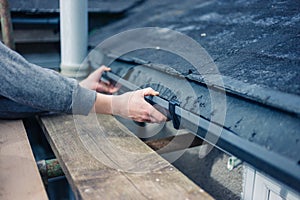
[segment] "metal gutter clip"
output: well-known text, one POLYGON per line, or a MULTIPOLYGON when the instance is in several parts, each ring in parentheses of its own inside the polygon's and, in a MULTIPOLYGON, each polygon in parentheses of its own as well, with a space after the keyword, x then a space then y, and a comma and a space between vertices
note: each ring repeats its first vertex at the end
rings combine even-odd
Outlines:
POLYGON ((166 116, 170 120, 172 120, 173 126, 174 128, 178 130, 180 126, 180 122, 181 118, 180 115, 177 115, 175 109, 176 111, 176 107, 179 107, 180 109, 180 103, 175 99, 170 100, 169 102, 165 100, 160 97, 151 96, 147 96, 146 95, 145 100, 152 105, 158 110, 166 116), (165 105, 167 104, 168 106, 165 105))
POLYGON ((169 101, 169 110, 171 117, 172 123, 173 121, 173 126, 175 129, 179 129, 180 125, 180 117, 178 114, 177 116, 175 112, 175 108, 176 106, 180 107, 180 105, 178 101, 174 99, 173 99, 169 101))

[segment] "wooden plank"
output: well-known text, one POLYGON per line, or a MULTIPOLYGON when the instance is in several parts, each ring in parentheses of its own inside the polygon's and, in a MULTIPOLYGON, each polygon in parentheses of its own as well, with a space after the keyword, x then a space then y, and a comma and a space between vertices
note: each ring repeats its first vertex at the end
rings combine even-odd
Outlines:
POLYGON ((213 199, 195 184, 130 132, 112 116, 100 115, 92 115, 86 116, 72 116, 68 115, 43 117, 40 121, 52 148, 58 159, 75 194, 78 199, 166 199, 213 199))
POLYGON ((203 140, 190 133, 185 133, 183 134, 182 134, 174 136, 152 140, 147 141, 145 142, 148 146, 159 154, 161 154, 182 150, 193 147, 198 146, 202 144, 203 140))
POLYGON ((38 169, 31 150, 30 146, 22 121, 12 121, 0 120, 0 188, 0 199, 4 200, 19 199, 48 199, 47 195, 44 188, 38 169))

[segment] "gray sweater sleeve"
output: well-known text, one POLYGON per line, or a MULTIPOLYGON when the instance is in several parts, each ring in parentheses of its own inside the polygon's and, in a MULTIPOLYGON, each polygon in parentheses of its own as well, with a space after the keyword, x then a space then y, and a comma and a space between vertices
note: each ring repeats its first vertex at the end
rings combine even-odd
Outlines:
POLYGON ((28 62, 21 56, 15 52, 9 49, 0 42, 0 95, 18 103, 25 105, 44 111, 49 111, 69 113, 88 115, 96 99, 96 92, 81 87, 75 79, 67 78, 52 70, 42 68, 28 62))

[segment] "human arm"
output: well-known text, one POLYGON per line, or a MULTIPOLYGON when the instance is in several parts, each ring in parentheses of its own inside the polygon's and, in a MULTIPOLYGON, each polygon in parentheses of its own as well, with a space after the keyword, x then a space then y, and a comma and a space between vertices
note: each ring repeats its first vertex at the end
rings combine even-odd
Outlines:
MULTIPOLYGON (((96 97, 96 92, 82 87, 78 83, 75 79, 67 78, 52 70, 45 69, 31 63, 30 63, 17 53, 9 49, 0 42, 0 95, 12 101, 24 106, 27 106, 34 109, 34 113, 46 111, 80 114, 87 115, 93 107, 96 97), (73 104, 81 106, 75 106, 79 109, 73 109, 73 104)), ((18 112, 18 110, 12 110, 11 116, 18 112)), ((30 113, 25 114, 29 115, 30 113)))
POLYGON ((111 114, 120 116, 124 118, 129 118, 135 121, 139 122, 143 122, 160 123, 165 121, 168 119, 164 115, 157 110, 147 102, 145 101, 144 96, 154 95, 155 96, 159 94, 159 93, 155 91, 151 88, 146 88, 139 90, 125 93, 121 95, 106 95, 98 93, 96 98, 95 107, 95 111, 98 113, 107 114, 111 114))
POLYGON ((103 72, 108 71, 112 70, 111 69, 103 65, 102 66, 89 75, 88 77, 80 82, 80 84, 82 87, 97 91, 98 92, 110 93, 111 94, 116 92, 119 88, 118 86, 113 86, 115 85, 110 84, 110 82, 106 82, 101 80, 101 79, 103 72))
MULTIPOLYGON (((97 93, 95 104, 95 110, 97 113, 118 115, 124 118, 129 118, 139 122, 148 122, 157 123, 161 122, 166 121, 166 117, 145 101, 144 96, 153 95, 158 95, 159 93, 155 91, 151 88, 144 89, 126 93, 121 95, 108 95, 97 93)), ((84 80, 80 82, 80 86, 101 92, 112 93, 116 92, 120 88, 112 85, 108 82, 104 82, 100 81, 101 76, 104 71, 108 71, 111 69, 104 66, 102 66, 91 74, 84 80)))
MULTIPOLYGON (((11 101, 15 102, 14 107, 20 105, 31 108, 32 114, 48 111, 86 115, 95 107, 96 112, 106 114, 113 114, 139 121, 159 122, 165 117, 144 100, 144 95, 158 95, 154 91, 145 89, 117 96, 114 96, 96 93, 96 91, 102 91, 111 93, 118 89, 106 83, 98 83, 101 77, 104 68, 97 70, 86 79, 79 84, 75 79, 67 78, 52 70, 42 68, 27 61, 17 53, 7 48, 0 41, 0 95, 11 101)), ((5 112, 12 114, 19 113, 15 116, 25 116, 17 110, 12 109, 5 112)), ((26 113, 27 117, 30 113, 26 113)))

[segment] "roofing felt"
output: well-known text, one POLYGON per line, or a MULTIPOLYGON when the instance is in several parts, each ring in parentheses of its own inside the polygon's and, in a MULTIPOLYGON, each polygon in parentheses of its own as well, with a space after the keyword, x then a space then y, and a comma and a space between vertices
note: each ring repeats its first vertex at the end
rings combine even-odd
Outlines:
MULTIPOLYGON (((59 0, 41 1, 43 0, 9 0, 11 11, 16 12, 40 13, 58 13, 59 11, 59 0)), ((114 13, 119 13, 124 12, 139 3, 142 0, 125 0, 127 1, 119 0, 110 1, 108 0, 89 0, 88 3, 88 8, 89 12, 114 13)))
MULTIPOLYGON (((234 1, 213 1, 193 0, 189 1, 169 0, 164 1, 147 1, 130 11, 125 18, 107 26, 100 28, 90 37, 89 45, 94 46, 101 42, 106 38, 125 30, 141 27, 158 27, 169 28, 184 33, 197 41, 200 45, 206 49, 217 65, 222 75, 232 80, 236 80, 242 83, 245 87, 252 85, 292 94, 300 96, 300 2, 291 0, 287 1, 249 1, 244 0, 234 1)), ((157 55, 157 53, 141 52, 137 52, 136 57, 155 63, 166 63, 174 68, 178 71, 184 74, 195 73, 192 66, 185 64, 179 62, 179 58, 175 56, 166 57, 157 55)), ((240 89, 238 85, 235 89, 240 89)))
MULTIPOLYGON (((299 153, 300 147, 299 143, 300 89, 300 2, 292 1, 273 2, 269 1, 208 1, 194 0, 188 1, 167 0, 163 1, 147 1, 132 10, 122 19, 106 26, 100 28, 93 33, 89 40, 90 46, 96 46, 107 38, 126 30, 143 27, 157 27, 168 28, 179 31, 191 37, 207 50, 222 74, 227 93, 226 121, 223 125, 226 129, 239 136, 243 141, 240 145, 254 143, 262 147, 268 152, 273 152, 279 155, 292 160, 298 167, 295 173, 299 172, 299 153), (247 96, 253 101, 246 100, 247 96)), ((163 86, 164 82, 166 86, 170 83, 168 88, 180 98, 182 108, 199 114, 203 117, 209 119, 212 115, 209 96, 200 85, 194 82, 190 84, 198 97, 193 97, 180 81, 173 78, 168 79, 163 73, 155 73, 152 69, 172 67, 187 79, 202 82, 192 65, 175 55, 157 50, 144 49, 126 54, 123 58, 138 58, 138 63, 146 62, 154 68, 137 66, 125 77, 138 85, 149 82, 162 82, 163 84, 153 89, 160 91, 160 96, 166 98, 170 95, 165 94, 163 86), (198 104, 199 109, 193 105, 198 104)), ((125 71, 133 66, 127 64, 117 61, 111 66, 113 71, 120 75, 124 75, 125 71)), ((115 45, 122 46, 130 40, 134 42, 140 39, 133 36, 115 42, 115 45)), ((140 35, 150 43, 155 43, 151 35, 140 35)), ((264 158, 268 160, 277 159, 275 155, 274 158, 264 158)), ((160 35, 154 29, 153 34, 160 35)), ((171 41, 168 46, 174 46, 171 41)), ((165 42, 162 37, 160 43, 165 42)), ((279 165, 285 167, 285 163, 279 165)), ((262 170, 268 173, 268 169, 262 170)))

